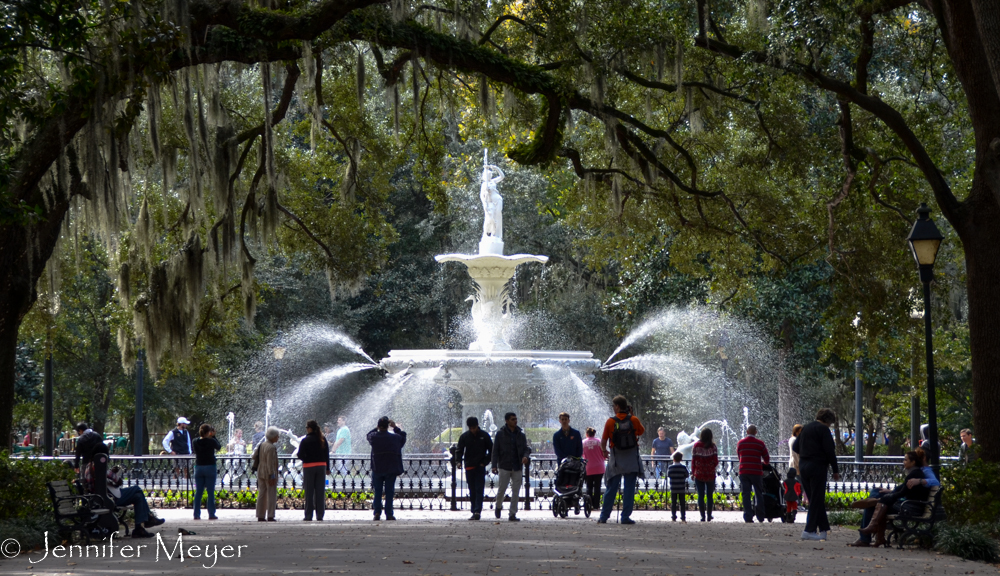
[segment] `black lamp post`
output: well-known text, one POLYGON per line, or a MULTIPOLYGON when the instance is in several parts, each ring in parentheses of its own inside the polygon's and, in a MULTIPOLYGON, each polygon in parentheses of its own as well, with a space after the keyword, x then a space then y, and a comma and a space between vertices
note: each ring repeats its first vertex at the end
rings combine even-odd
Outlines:
POLYGON ((923 286, 925 338, 928 404, 928 435, 930 464, 939 476, 939 451, 934 374, 932 339, 930 283, 933 279, 933 268, 943 236, 929 216, 930 210, 925 203, 917 210, 918 217, 911 230, 908 241, 919 269, 919 276, 923 286))

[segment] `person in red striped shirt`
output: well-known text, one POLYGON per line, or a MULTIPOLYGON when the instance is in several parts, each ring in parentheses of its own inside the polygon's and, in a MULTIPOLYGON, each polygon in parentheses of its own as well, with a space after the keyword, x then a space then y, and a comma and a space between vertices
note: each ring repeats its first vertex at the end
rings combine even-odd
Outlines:
POLYGON ((763 481, 763 464, 770 464, 770 456, 765 443, 756 438, 757 430, 756 425, 749 425, 746 431, 747 436, 739 441, 737 445, 737 453, 739 460, 739 474, 745 522, 752 523, 754 514, 756 515, 758 522, 764 522, 765 516, 763 481), (753 499, 751 499, 751 487, 753 492, 753 499))

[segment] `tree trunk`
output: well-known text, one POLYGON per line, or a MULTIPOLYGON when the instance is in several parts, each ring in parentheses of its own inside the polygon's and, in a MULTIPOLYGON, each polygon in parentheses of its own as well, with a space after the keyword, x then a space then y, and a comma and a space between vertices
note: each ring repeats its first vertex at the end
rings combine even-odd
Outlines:
POLYGON ((1000 324, 1000 306, 996 305, 1000 292, 1000 208, 990 195, 984 195, 976 208, 970 211, 970 224, 959 229, 965 250, 969 312, 969 324, 971 349, 973 412, 974 431, 981 457, 991 462, 1000 462, 1000 428, 997 424, 1000 413, 1000 332, 997 328, 1000 324))
POLYGON ((15 362, 19 329, 24 318, 37 298, 36 285, 56 245, 64 216, 69 206, 68 197, 52 204, 44 219, 34 224, 0 224, 0 269, 4 272, 0 286, 0 429, 6 437, 13 431, 13 417, 15 377, 15 362))

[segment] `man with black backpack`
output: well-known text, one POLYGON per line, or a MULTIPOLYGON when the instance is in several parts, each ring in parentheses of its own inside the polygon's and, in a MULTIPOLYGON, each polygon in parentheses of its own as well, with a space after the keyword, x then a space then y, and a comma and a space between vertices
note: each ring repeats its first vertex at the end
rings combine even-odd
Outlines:
POLYGON ((642 469, 638 448, 638 437, 644 433, 644 428, 640 421, 634 416, 626 398, 620 395, 612 399, 615 415, 607 420, 602 436, 602 450, 608 462, 605 474, 605 490, 599 523, 607 523, 623 478, 625 483, 622 493, 622 511, 620 524, 636 524, 630 517, 633 509, 636 483, 642 469))

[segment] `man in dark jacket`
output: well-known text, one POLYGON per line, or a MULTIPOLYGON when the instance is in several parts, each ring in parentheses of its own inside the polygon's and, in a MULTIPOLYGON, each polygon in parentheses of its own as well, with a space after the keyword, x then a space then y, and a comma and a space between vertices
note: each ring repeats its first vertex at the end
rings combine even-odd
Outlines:
POLYGON ((511 505, 508 517, 509 521, 520 521, 516 516, 519 500, 519 493, 522 481, 523 466, 528 464, 531 450, 527 445, 527 439, 522 429, 517 426, 517 417, 515 413, 509 412, 505 414, 505 425, 498 430, 494 439, 491 461, 492 472, 498 474, 498 488, 495 509, 495 517, 500 519, 502 506, 508 483, 512 488, 511 505))
POLYGON ((455 457, 455 465, 463 464, 470 493, 470 498, 472 513, 470 520, 479 520, 483 504, 486 468, 490 464, 493 447, 493 442, 487 433, 479 428, 478 419, 474 416, 469 416, 467 420, 468 431, 460 436, 455 457))
POLYGON ((373 508, 375 521, 380 520, 383 507, 382 496, 384 491, 386 520, 395 520, 393 509, 394 484, 397 476, 403 473, 402 449, 406 441, 406 434, 391 420, 386 416, 382 416, 377 423, 377 428, 367 433, 367 439, 371 447, 371 460, 372 480, 374 488, 374 499, 373 508), (389 428, 393 429, 390 434, 389 428))
POLYGON ((86 422, 80 422, 76 424, 75 429, 78 435, 75 451, 75 459, 74 468, 78 472, 90 462, 95 454, 101 453, 108 454, 108 448, 101 435, 92 430, 86 422))
POLYGON ((814 421, 805 425, 792 445, 792 451, 799 453, 800 471, 803 489, 809 501, 809 505, 805 528, 801 536, 802 540, 825 540, 830 526, 826 513, 825 500, 828 468, 832 468, 834 481, 840 480, 836 451, 830 428, 836 421, 836 414, 829 407, 819 410, 814 421))
POLYGON ((560 430, 556 431, 553 436, 552 442, 557 462, 561 462, 565 457, 574 456, 581 459, 583 452, 582 438, 579 431, 570 426, 570 415, 565 412, 561 412, 558 417, 561 426, 560 430))

